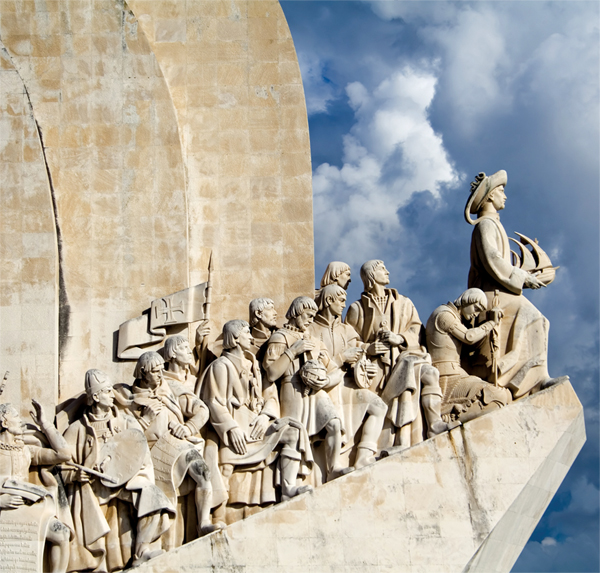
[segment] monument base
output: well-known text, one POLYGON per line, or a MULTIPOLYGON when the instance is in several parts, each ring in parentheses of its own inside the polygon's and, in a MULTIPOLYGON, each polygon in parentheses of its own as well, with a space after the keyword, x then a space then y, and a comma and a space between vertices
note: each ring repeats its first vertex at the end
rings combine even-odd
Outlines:
POLYGON ((152 560, 136 569, 136 573, 217 572, 271 573, 378 572, 509 572, 585 441, 583 409, 570 383, 564 382, 374 464, 326 484, 310 492, 231 525, 225 530, 202 538, 152 560))

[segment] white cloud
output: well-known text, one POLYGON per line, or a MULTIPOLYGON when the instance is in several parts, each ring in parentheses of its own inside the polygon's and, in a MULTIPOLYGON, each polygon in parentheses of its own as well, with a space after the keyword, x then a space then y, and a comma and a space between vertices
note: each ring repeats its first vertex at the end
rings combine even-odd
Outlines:
POLYGON ((355 265, 375 256, 381 256, 386 242, 396 237, 400 230, 397 210, 409 200, 413 193, 426 190, 437 196, 441 184, 455 184, 459 179, 447 156, 441 137, 435 133, 428 120, 427 110, 435 94, 436 78, 429 73, 406 67, 382 81, 371 94, 361 82, 350 82, 346 90, 355 114, 356 123, 344 138, 343 164, 341 168, 324 163, 315 169, 313 180, 315 224, 317 235, 315 243, 321 247, 321 257, 337 258, 355 265))
POLYGON ((314 53, 310 53, 305 51, 298 51, 298 59, 302 76, 306 98, 307 111, 309 115, 326 112, 329 102, 335 99, 335 90, 325 76, 325 62, 314 53))

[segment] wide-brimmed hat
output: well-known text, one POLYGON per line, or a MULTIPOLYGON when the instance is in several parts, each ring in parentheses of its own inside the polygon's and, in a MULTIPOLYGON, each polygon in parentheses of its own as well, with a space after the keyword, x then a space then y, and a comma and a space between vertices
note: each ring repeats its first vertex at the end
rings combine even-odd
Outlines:
POLYGON ((498 186, 507 184, 507 174, 505 170, 501 170, 489 176, 482 172, 477 175, 475 179, 471 184, 471 193, 465 207, 465 218, 468 223, 473 225, 476 222, 471 219, 470 215, 477 213, 492 190, 498 186))

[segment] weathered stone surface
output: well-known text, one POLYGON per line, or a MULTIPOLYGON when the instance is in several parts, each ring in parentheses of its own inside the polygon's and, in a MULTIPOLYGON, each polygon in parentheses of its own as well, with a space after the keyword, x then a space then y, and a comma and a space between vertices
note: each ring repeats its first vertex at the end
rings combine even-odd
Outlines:
POLYGON ((59 281, 57 239, 51 190, 39 133, 25 86, 13 62, 0 43, 0 296, 0 378, 9 370, 8 381, 2 400, 27 406, 31 395, 46 403, 55 403, 58 396, 58 305, 59 281))
POLYGON ((10 186, 3 186, 2 255, 2 365, 27 385, 31 379, 51 389, 53 403, 78 393, 87 368, 102 367, 115 382, 130 382, 133 364, 114 360, 114 334, 121 323, 142 313, 152 300, 205 281, 210 250, 214 255, 212 316, 216 333, 228 317, 246 317, 248 301, 255 296, 271 296, 279 307, 314 288, 311 171, 307 118, 300 73, 291 36, 281 9, 277 1, 157 0, 88 0, 34 2, 3 0, 0 4, 0 32, 3 54, 3 85, 0 106, 3 110, 1 169, 10 186), (56 207, 53 211, 36 123, 41 134, 56 207), (61 269, 60 372, 58 342, 58 256, 61 269), (45 306, 36 310, 36 330, 32 332, 32 305, 45 306), (25 200, 31 204, 33 217, 24 218, 25 200), (31 228, 12 229, 22 218, 31 228), (62 236, 57 255, 56 233, 62 236))
POLYGON ((486 571, 508 573, 585 441, 583 410, 570 384, 565 382, 472 421, 460 427, 327 484, 299 497, 229 526, 225 531, 210 535, 157 558, 137 569, 138 573, 215 572, 275 573, 374 572, 486 571))

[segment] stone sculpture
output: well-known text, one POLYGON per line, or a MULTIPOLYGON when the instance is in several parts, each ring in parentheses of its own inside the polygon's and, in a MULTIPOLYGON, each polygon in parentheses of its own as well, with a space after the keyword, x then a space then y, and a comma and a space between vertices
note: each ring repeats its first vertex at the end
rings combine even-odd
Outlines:
MULTIPOLYGON (((281 500, 287 500, 311 488, 295 484, 299 475, 308 475, 312 462, 310 446, 305 429, 295 420, 280 417, 280 409, 276 386, 273 382, 262 379, 259 365, 254 356, 252 339, 248 323, 242 320, 233 320, 226 323, 223 328, 223 354, 208 367, 200 385, 202 398, 209 408, 211 424, 219 436, 219 463, 227 489, 229 506, 241 509, 241 517, 245 517, 260 508, 275 503, 278 499, 275 489, 276 484, 281 485, 281 500)), ((227 518, 228 522, 234 521, 236 512, 230 511, 227 518)), ((217 515, 223 516, 225 507, 221 508, 217 515)))
MULTIPOLYGON (((458 419, 463 423, 486 412, 503 406, 511 401, 512 397, 508 389, 496 386, 475 376, 469 375, 461 365, 461 353, 463 345, 474 346, 489 343, 489 335, 498 324, 498 320, 490 320, 477 327, 470 327, 477 316, 486 310, 487 300, 485 294, 479 289, 472 288, 467 290, 456 300, 436 308, 429 318, 426 325, 427 346, 433 365, 440 373, 440 385, 443 395, 442 417, 447 421, 458 419)), ((501 315, 498 309, 493 309, 493 315, 501 315)))
POLYGON ((371 356, 377 370, 370 388, 382 397, 388 408, 387 421, 380 439, 380 449, 391 447, 405 448, 420 442, 426 437, 431 437, 448 429, 448 425, 441 419, 442 392, 439 386, 439 373, 431 364, 431 359, 423 345, 422 332, 423 328, 416 309, 409 299, 399 294, 395 289, 385 288, 389 283, 389 273, 382 260, 370 260, 363 264, 360 272, 364 287, 361 299, 349 306, 345 322, 353 327, 364 342, 368 343, 367 354, 371 356))
POLYGON ((261 363, 263 356, 259 353, 264 344, 268 341, 272 333, 277 327, 277 314, 273 300, 266 298, 258 298, 250 301, 249 306, 249 321, 253 341, 251 349, 261 363))
POLYGON ((326 471, 326 480, 331 480, 352 470, 341 465, 340 457, 342 444, 342 426, 340 416, 326 390, 338 383, 339 379, 332 381, 326 377, 323 386, 316 388, 307 386, 300 375, 300 368, 309 360, 319 360, 322 353, 326 351, 325 347, 307 331, 318 309, 313 299, 306 297, 297 297, 291 304, 286 314, 287 323, 270 337, 263 364, 268 380, 279 384, 282 416, 291 418, 301 423, 311 437, 325 431, 326 471))
POLYGON ((551 379, 547 368, 548 334, 549 322, 522 293, 524 288, 538 289, 547 285, 536 273, 512 265, 508 236, 500 221, 499 212, 504 209, 506 201, 505 187, 507 183, 507 172, 502 170, 488 176, 481 172, 471 184, 471 192, 465 208, 465 218, 469 224, 474 225, 471 246, 471 263, 468 282, 469 288, 478 288, 485 292, 489 308, 496 305, 503 311, 498 327, 498 348, 494 351, 489 347, 483 348, 472 365, 472 372, 484 379, 495 378, 500 386, 509 388, 515 399, 524 396, 531 392, 555 383, 557 379, 551 379), (470 218, 474 214, 478 215, 475 221, 470 218), (498 304, 493 304, 495 297, 498 304))
POLYGON ((329 285, 336 284, 346 290, 347 290, 351 280, 351 269, 349 265, 343 262, 333 261, 328 264, 320 283, 321 288, 329 285))
POLYGON ((366 361, 369 372, 355 372, 356 368, 361 368, 366 351, 360 337, 352 327, 341 322, 341 318, 346 302, 346 291, 336 283, 324 286, 319 292, 316 302, 319 309, 312 324, 308 326, 308 331, 315 339, 320 340, 327 350, 332 367, 342 369, 343 378, 340 383, 329 389, 328 393, 341 416, 346 443, 342 451, 354 448, 354 460, 352 464, 356 469, 375 462, 375 455, 378 449, 378 441, 384 424, 387 406, 372 390, 357 386, 357 377, 364 376, 364 383, 369 384, 369 376, 376 373, 376 366, 366 361), (354 444, 356 434, 360 434, 360 442, 354 444))
POLYGON ((63 480, 68 486, 68 493, 75 530, 75 538, 71 545, 68 571, 76 572, 87 571, 108 572, 122 570, 127 564, 138 565, 163 552, 151 545, 169 529, 175 509, 155 483, 153 464, 145 437, 137 421, 131 416, 121 413, 115 405, 115 397, 111 380, 102 371, 91 369, 85 375, 85 391, 88 405, 79 418, 70 425, 64 435, 77 468, 62 470, 63 480))
MULTIPOLYGON (((212 523, 211 509, 222 501, 214 498, 210 471, 202 456, 204 441, 199 434, 209 418, 208 410, 203 402, 185 385, 174 380, 167 381, 164 376, 164 359, 157 352, 147 351, 139 357, 134 373, 135 379, 126 403, 142 427, 150 448, 157 483, 174 506, 179 498, 192 493, 194 500, 195 512, 195 522, 198 536, 223 528, 223 523, 212 523)), ((172 545, 180 545, 187 537, 182 528, 185 524, 178 524, 178 530, 172 545)))
MULTIPOLYGON (((169 384, 173 383, 182 385, 192 393, 195 389, 197 377, 197 367, 192 350, 186 337, 182 335, 175 335, 166 339, 163 350, 163 354, 167 368, 162 374, 169 384)), ((200 340, 200 345, 202 344, 203 336, 200 340)), ((197 336, 202 336, 199 332, 197 336)))
MULTIPOLYGON (((47 419, 41 404, 32 399, 34 409, 31 413, 32 418, 50 444, 50 448, 25 443, 24 425, 18 412, 11 404, 0 404, 0 500, 0 523, 1 529, 0 540, 3 546, 3 554, 1 558, 7 565, 16 569, 26 566, 29 555, 23 550, 23 546, 27 546, 27 539, 20 530, 18 515, 25 511, 29 514, 21 521, 24 527, 33 519, 38 519, 39 530, 31 533, 39 535, 42 548, 44 539, 50 546, 48 562, 50 573, 63 573, 67 570, 71 529, 56 517, 59 512, 58 501, 58 484, 52 475, 45 471, 47 488, 31 483, 29 479, 30 466, 42 466, 48 468, 72 459, 66 442, 57 430, 47 419), (21 538, 14 547, 9 543, 11 526, 15 528, 16 535, 21 538), (27 507, 33 504, 41 506, 38 513, 27 512, 27 507), (44 507, 48 499, 52 500, 44 507)), ((39 548, 33 565, 38 571, 41 564, 42 552, 39 548)))

